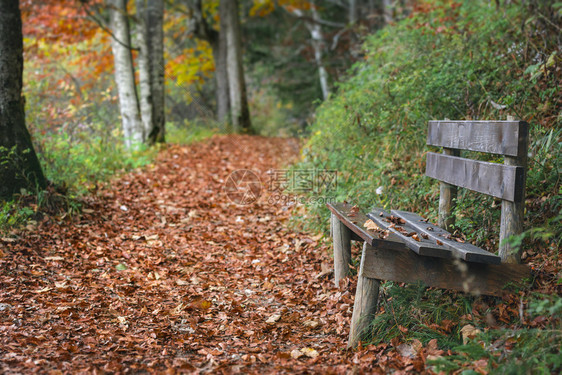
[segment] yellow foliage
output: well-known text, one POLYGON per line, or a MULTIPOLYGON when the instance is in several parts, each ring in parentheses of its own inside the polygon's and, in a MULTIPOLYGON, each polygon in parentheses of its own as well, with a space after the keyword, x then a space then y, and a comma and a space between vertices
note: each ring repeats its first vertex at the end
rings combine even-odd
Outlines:
MULTIPOLYGON (((267 16, 275 10, 275 1, 271 0, 254 0, 253 5, 248 14, 252 17, 258 16, 263 17, 267 16)), ((310 10, 314 6, 311 1, 303 0, 280 0, 276 2, 282 7, 290 11, 297 9, 304 10, 310 10)))
MULTIPOLYGON (((193 85, 201 85, 208 79, 212 77, 215 68, 212 50, 209 44, 205 41, 195 40, 195 47, 184 49, 179 56, 171 56, 167 54, 166 59, 166 76, 175 85, 181 87, 187 87, 193 85)), ((187 94, 190 90, 184 90, 187 94)))

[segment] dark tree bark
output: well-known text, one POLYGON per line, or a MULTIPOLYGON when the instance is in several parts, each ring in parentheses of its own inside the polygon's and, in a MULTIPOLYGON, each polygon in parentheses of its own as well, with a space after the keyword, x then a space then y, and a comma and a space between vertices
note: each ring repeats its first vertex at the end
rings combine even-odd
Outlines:
POLYGON ((46 188, 46 180, 33 147, 31 137, 26 127, 25 118, 24 98, 22 96, 23 76, 23 41, 21 16, 19 8, 19 0, 0 0, 0 198, 8 199, 23 189, 46 188))
POLYGON ((151 75, 150 73, 151 82, 153 130, 148 134, 148 139, 149 143, 161 143, 165 142, 165 72, 164 49, 164 33, 163 29, 164 21, 164 0, 147 0, 147 17, 148 47, 151 75))
POLYGON ((215 45, 212 44, 213 52, 215 63, 216 96, 217 106, 217 121, 222 124, 230 122, 229 116, 230 112, 230 104, 229 87, 227 67, 227 48, 226 33, 222 32, 218 34, 215 45))

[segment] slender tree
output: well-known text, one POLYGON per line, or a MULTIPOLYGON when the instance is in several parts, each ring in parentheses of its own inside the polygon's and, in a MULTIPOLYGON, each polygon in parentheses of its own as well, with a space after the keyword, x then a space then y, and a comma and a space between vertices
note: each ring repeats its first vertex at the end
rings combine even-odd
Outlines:
POLYGON ((164 49, 164 0, 147 0, 147 19, 148 45, 150 68, 150 78, 151 88, 153 129, 147 134, 149 143, 161 142, 165 142, 165 72, 164 49))
POLYGON ((24 188, 31 189, 36 187, 45 188, 46 181, 39 162, 34 150, 30 135, 26 127, 25 118, 24 98, 22 94, 23 78, 23 47, 22 24, 19 6, 19 0, 0 0, 0 198, 9 198, 24 188))
POLYGON ((226 33, 226 68, 228 76, 228 83, 230 102, 230 120, 235 132, 251 133, 252 129, 248 104, 242 60, 241 35, 240 28, 238 0, 220 0, 219 10, 221 33, 226 33))
POLYGON ((137 64, 139 75, 139 99, 140 111, 143 128, 143 141, 146 141, 154 126, 153 112, 153 102, 151 76, 151 66, 147 25, 147 0, 136 0, 135 35, 135 40, 139 50, 137 60, 137 64))
POLYGON ((393 20, 393 8, 392 1, 390 0, 382 0, 383 14, 385 24, 390 24, 393 20))
POLYGON ((315 61, 317 66, 320 85, 324 101, 328 98, 330 91, 328 81, 328 73, 325 67, 323 59, 324 50, 326 45, 322 31, 321 23, 325 22, 320 19, 318 12, 314 3, 310 10, 312 17, 310 18, 305 17, 304 11, 298 8, 292 10, 293 14, 300 18, 305 19, 305 24, 311 36, 311 44, 313 48, 315 61))
POLYGON ((164 5, 163 0, 136 0, 136 28, 135 37, 139 50, 137 61, 139 74, 139 99, 140 109, 143 126, 143 140, 150 144, 165 141, 165 96, 164 85, 165 73, 163 42, 163 25, 164 5))
POLYGON ((110 16, 110 29, 113 35, 111 42, 115 66, 115 76, 118 89, 121 114, 126 147, 130 149, 139 145, 144 141, 143 132, 138 98, 135 81, 132 55, 131 48, 131 41, 128 14, 127 16, 126 0, 107 0, 107 4, 110 16))

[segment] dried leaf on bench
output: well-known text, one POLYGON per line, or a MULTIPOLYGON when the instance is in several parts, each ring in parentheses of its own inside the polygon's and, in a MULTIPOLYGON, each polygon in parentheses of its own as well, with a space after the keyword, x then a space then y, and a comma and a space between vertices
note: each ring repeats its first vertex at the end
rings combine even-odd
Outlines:
POLYGON ((414 240, 419 242, 421 241, 418 235, 416 234, 415 233, 412 237, 413 240, 414 238, 414 240))
POLYGON ((349 217, 353 217, 356 216, 359 211, 359 207, 356 205, 354 205, 350 210, 348 215, 349 217))
POLYGON ((366 228, 370 230, 379 231, 382 229, 376 225, 378 224, 372 221, 374 220, 369 219, 362 225, 366 228))
POLYGON ((389 221, 393 223, 398 225, 402 225, 406 223, 404 219, 397 217, 393 215, 392 214, 389 218, 388 217, 389 221))

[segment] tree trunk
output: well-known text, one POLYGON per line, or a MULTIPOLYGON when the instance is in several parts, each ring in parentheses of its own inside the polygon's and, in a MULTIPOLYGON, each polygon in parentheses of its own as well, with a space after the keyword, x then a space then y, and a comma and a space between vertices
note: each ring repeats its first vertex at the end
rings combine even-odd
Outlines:
POLYGON ((153 114, 153 103, 151 77, 151 64, 148 39, 147 20, 147 8, 146 4, 147 0, 136 0, 136 44, 140 50, 137 58, 139 74, 139 89, 140 95, 139 99, 141 118, 143 126, 143 142, 146 142, 154 127, 153 114))
POLYGON ((141 121, 132 60, 130 32, 125 0, 108 0, 108 5, 110 16, 110 28, 113 34, 112 43, 112 49, 114 57, 115 71, 115 76, 118 89, 125 145, 127 149, 139 146, 143 141, 143 126, 141 121))
POLYGON ((23 41, 21 16, 19 8, 19 0, 0 0, 0 182, 0 198, 8 199, 23 188, 30 189, 46 187, 46 181, 39 162, 34 150, 30 135, 26 127, 25 118, 24 98, 22 97, 23 53, 23 41))
POLYGON ((383 12, 384 20, 385 24, 390 24, 393 20, 393 13, 392 0, 382 0, 383 12))
POLYGON ((358 19, 358 7, 357 0, 349 0, 349 23, 352 24, 356 23, 358 19))
POLYGON ((230 122, 229 116, 230 108, 230 97, 228 81, 227 64, 226 32, 220 32, 216 41, 212 46, 215 65, 216 94, 217 108, 217 119, 219 123, 224 125, 230 122))
MULTIPOLYGON (((323 63, 323 57, 324 39, 319 21, 319 15, 314 5, 311 9, 313 22, 307 21, 305 24, 311 35, 311 43, 313 48, 315 61, 317 66, 322 94, 324 101, 328 98, 329 94, 328 75, 323 63)), ((301 9, 296 9, 292 12, 302 19, 305 16, 301 9)))
POLYGON ((234 131, 248 133, 252 132, 249 110, 248 106, 242 59, 240 27, 238 13, 238 0, 220 0, 219 13, 221 21, 221 34, 226 32, 226 67, 228 78, 229 98, 230 96, 231 121, 234 131))
POLYGON ((151 88, 153 108, 153 129, 148 135, 150 143, 161 143, 165 142, 165 72, 164 49, 164 33, 163 29, 164 21, 164 0, 148 0, 148 25, 147 29, 149 38, 148 41, 151 66, 151 88))
POLYGON ((328 78, 328 74, 324 66, 323 61, 323 56, 324 40, 320 24, 316 21, 320 18, 319 17, 315 7, 312 8, 313 19, 315 22, 310 25, 310 30, 316 63, 318 68, 321 87, 324 101, 328 99, 329 93, 328 78))

